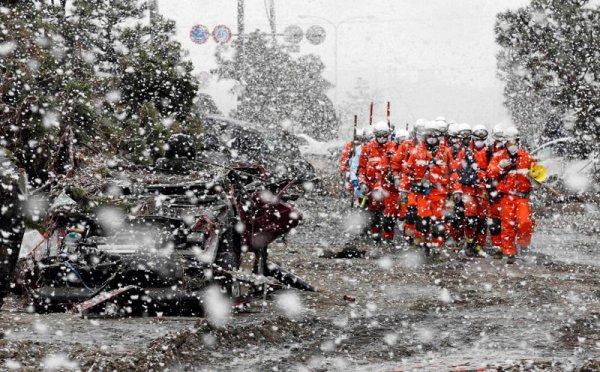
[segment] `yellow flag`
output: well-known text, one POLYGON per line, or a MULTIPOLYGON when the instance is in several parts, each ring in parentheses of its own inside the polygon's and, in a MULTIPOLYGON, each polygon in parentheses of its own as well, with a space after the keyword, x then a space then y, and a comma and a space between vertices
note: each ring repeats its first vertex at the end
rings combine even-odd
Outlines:
POLYGON ((543 165, 537 164, 533 164, 535 165, 532 165, 529 171, 529 175, 535 180, 540 183, 543 183, 547 178, 547 170, 543 165))

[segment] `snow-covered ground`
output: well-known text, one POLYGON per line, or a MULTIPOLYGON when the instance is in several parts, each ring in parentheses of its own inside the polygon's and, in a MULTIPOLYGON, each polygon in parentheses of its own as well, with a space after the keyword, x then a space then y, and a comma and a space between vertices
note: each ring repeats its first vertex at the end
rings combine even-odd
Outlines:
POLYGON ((377 247, 343 231, 348 221, 349 203, 332 182, 325 181, 321 192, 298 202, 306 213, 305 223, 289 236, 287 244, 274 244, 270 256, 320 288, 315 294, 289 290, 282 296, 254 303, 249 311, 233 315, 222 328, 212 326, 201 319, 187 318, 83 319, 73 314, 28 314, 20 303, 14 301, 1 311, 0 326, 7 335, 0 342, 0 357, 6 365, 41 369, 43 363, 76 366, 81 369, 178 370, 295 370, 302 371, 325 370, 417 370, 422 371, 473 370, 477 368, 520 370, 532 369, 561 371, 584 366, 590 358, 596 361, 589 368, 597 368, 600 354, 600 243, 597 238, 600 225, 597 209, 590 207, 574 214, 563 211, 556 217, 538 217, 533 246, 514 267, 490 258, 469 260, 454 252, 437 260, 425 260, 415 250, 377 247), (349 247, 366 251, 367 258, 323 258, 322 252, 337 252, 349 247))

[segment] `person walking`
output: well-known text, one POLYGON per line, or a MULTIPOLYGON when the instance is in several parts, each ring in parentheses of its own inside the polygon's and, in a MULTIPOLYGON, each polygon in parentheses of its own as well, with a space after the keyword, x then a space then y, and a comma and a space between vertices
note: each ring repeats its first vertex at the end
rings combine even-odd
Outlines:
POLYGON ((520 134, 517 128, 511 127, 504 132, 506 143, 505 149, 495 154, 490 163, 487 176, 496 183, 496 189, 500 196, 501 238, 502 254, 508 257, 507 264, 513 264, 518 253, 530 246, 533 230, 533 221, 531 215, 529 198, 533 188, 529 174, 531 167, 537 165, 531 154, 520 146, 520 134))

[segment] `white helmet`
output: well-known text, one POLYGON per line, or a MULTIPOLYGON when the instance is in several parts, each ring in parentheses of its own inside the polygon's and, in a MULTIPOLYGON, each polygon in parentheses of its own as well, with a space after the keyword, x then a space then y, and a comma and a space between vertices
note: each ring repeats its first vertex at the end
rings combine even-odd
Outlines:
POLYGON ((462 123, 458 125, 458 130, 460 135, 463 136, 471 136, 472 132, 471 126, 469 124, 465 123, 462 123))
POLYGON ((446 118, 443 116, 439 116, 435 118, 435 121, 441 121, 446 122, 446 118))
POLYGON ((459 126, 457 123, 453 123, 448 126, 448 135, 451 137, 455 137, 459 135, 459 126))
POLYGON ((418 132, 422 131, 422 128, 424 128, 425 124, 427 121, 426 119, 420 118, 416 120, 413 127, 416 132, 418 132))
POLYGON ((373 129, 370 127, 366 127, 362 129, 364 135, 365 141, 368 141, 372 139, 374 135, 373 134, 373 129))
POLYGON ((481 140, 483 140, 487 139, 488 134, 488 130, 485 126, 481 124, 478 124, 472 127, 472 135, 477 138, 481 140))
POLYGON ((395 139, 397 143, 399 143, 403 141, 408 139, 410 134, 409 133, 407 130, 400 128, 401 129, 397 129, 395 133, 395 139))
POLYGON ((425 133, 437 133, 438 131, 438 127, 437 122, 433 121, 429 121, 425 123, 424 130, 425 133))
POLYGON ((446 134, 448 131, 448 127, 449 127, 446 121, 438 120, 435 121, 435 122, 437 126, 437 130, 442 134, 446 134))
POLYGON ((504 131, 504 137, 508 140, 516 140, 520 139, 520 133, 518 129, 516 127, 512 126, 511 126, 504 131))
POLYGON ((360 128, 358 128, 357 130, 356 128, 355 139, 355 140, 361 142, 365 140, 365 138, 364 129, 360 128))
POLYGON ((504 137, 504 130, 500 124, 497 125, 496 124, 492 130, 492 136, 494 140, 502 140, 504 137))
POLYGON ((381 121, 376 123, 373 127, 373 133, 375 137, 377 137, 388 136, 390 133, 390 129, 385 121, 381 121))
POLYGON ((419 118, 421 119, 417 119, 415 123, 413 128, 414 136, 417 140, 417 141, 421 141, 423 138, 425 131, 425 124, 428 123, 426 119, 419 118))

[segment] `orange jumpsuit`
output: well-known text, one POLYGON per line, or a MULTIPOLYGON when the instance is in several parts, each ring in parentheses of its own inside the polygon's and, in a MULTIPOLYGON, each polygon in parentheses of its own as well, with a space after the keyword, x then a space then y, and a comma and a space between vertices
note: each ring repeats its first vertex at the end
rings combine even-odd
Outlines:
POLYGON ((480 202, 483 190, 485 189, 485 172, 480 171, 480 163, 482 163, 484 171, 487 167, 487 159, 481 159, 481 155, 476 156, 471 145, 467 147, 461 147, 454 159, 455 167, 458 171, 459 175, 458 179, 463 193, 462 198, 465 221, 464 225, 461 223, 456 234, 460 241, 463 236, 467 238, 467 243, 474 249, 478 233, 479 217, 486 214, 485 203, 480 202))
MULTIPOLYGON (((404 141, 400 144, 391 160, 391 168, 395 180, 401 181, 402 177, 407 171, 407 164, 411 153, 415 151, 418 142, 414 139, 409 139, 404 141)), ((400 205, 400 213, 399 218, 404 220, 404 232, 406 236, 410 237, 414 236, 417 219, 417 199, 416 194, 409 189, 405 189, 409 192, 406 205, 400 205)))
POLYGON ((490 207, 489 199, 487 189, 487 167, 488 169, 490 151, 487 145, 486 145, 479 149, 473 147, 472 151, 476 160, 478 169, 478 182, 479 180, 477 191, 478 212, 477 233, 476 243, 480 247, 484 247, 486 242, 487 228, 487 217, 490 207))
POLYGON ((371 234, 377 238, 382 224, 382 214, 384 207, 384 199, 377 200, 374 196, 373 190, 377 187, 380 186, 377 179, 377 174, 379 165, 383 157, 386 156, 387 149, 396 144, 389 141, 382 145, 373 139, 362 147, 359 159, 357 174, 359 183, 367 185, 369 189, 368 202, 368 209, 371 213, 370 222, 370 228, 371 234))
MULTIPOLYGON (((343 175, 350 171, 350 160, 354 153, 354 143, 349 141, 343 149, 340 161, 340 173, 343 175)), ((346 188, 349 190, 353 190, 352 184, 350 182, 346 182, 346 188)))
MULTIPOLYGON (((464 239, 464 232, 465 216, 463 204, 462 202, 458 203, 454 202, 453 211, 449 211, 449 216, 446 221, 447 229, 447 238, 451 239, 458 244, 464 239)), ((452 158, 453 166, 456 167, 461 164, 460 161, 456 161, 463 149, 462 141, 457 143, 452 143, 448 146, 452 158)))
POLYGON ((530 167, 536 163, 531 155, 523 149, 519 149, 516 154, 512 155, 505 149, 495 154, 488 167, 488 176, 497 183, 496 190, 500 193, 501 245, 503 254, 513 256, 517 254, 517 246, 524 247, 530 246, 533 229, 533 221, 530 214, 529 195, 532 190, 532 185, 528 175, 530 167), (499 163, 503 160, 510 160, 510 165, 505 168, 501 168, 499 163))
POLYGON ((440 247, 444 242, 446 229, 444 225, 446 204, 449 191, 461 193, 460 186, 455 180, 456 174, 450 150, 444 145, 432 147, 421 142, 410 156, 406 167, 406 171, 401 181, 400 190, 411 190, 416 193, 417 211, 418 218, 415 235, 419 239, 429 241, 435 246, 440 247))
MULTIPOLYGON (((501 233, 500 203, 500 197, 496 189, 496 182, 487 177, 487 181, 486 188, 488 196, 488 210, 487 215, 488 219, 487 224, 489 229, 492 246, 496 249, 500 249, 502 244, 501 233)), ((494 155, 504 150, 503 148, 499 148, 493 145, 488 149, 487 158, 489 164, 494 155)))
POLYGON ((391 141, 386 144, 384 155, 380 161, 376 171, 377 186, 382 188, 384 192, 383 229, 383 238, 386 240, 392 240, 394 236, 394 232, 393 231, 396 219, 400 218, 400 210, 399 193, 394 183, 393 174, 391 167, 391 160, 396 152, 398 145, 391 141))

